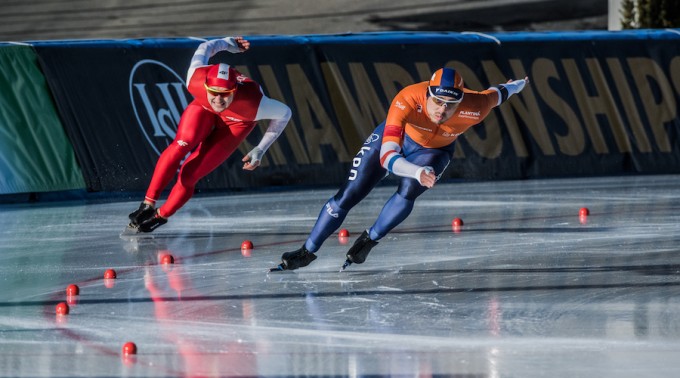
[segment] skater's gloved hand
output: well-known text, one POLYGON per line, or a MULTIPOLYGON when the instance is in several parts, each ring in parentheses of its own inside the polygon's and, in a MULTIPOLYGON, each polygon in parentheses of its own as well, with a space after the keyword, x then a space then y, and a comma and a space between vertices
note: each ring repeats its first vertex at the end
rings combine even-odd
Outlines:
POLYGON ((418 177, 418 182, 423 186, 428 188, 432 188, 436 181, 436 177, 433 168, 428 166, 419 168, 416 173, 416 177, 418 177))
POLYGON ((255 147, 243 157, 242 162, 244 162, 243 169, 246 170, 253 170, 259 166, 261 162, 261 159, 264 153, 260 148, 255 147))
POLYGON ((516 80, 510 80, 509 79, 507 83, 501 85, 507 89, 508 93, 508 98, 515 94, 520 92, 524 89, 525 85, 529 83, 529 79, 530 78, 526 77, 524 79, 516 80))
POLYGON ((250 42, 242 37, 243 36, 237 36, 235 37, 234 38, 234 42, 236 43, 239 48, 241 52, 247 51, 250 47, 250 42))

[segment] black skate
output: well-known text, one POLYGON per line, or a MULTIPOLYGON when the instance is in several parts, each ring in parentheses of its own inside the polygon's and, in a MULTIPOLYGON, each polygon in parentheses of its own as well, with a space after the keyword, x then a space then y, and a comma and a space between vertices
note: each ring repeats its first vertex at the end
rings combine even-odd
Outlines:
POLYGON ((283 262, 276 267, 270 269, 270 271, 289 270, 294 270, 308 265, 318 257, 306 249, 304 245, 301 248, 295 251, 289 252, 284 253, 281 258, 283 262))
POLYGON ((369 253, 374 246, 378 244, 378 242, 373 240, 369 237, 368 231, 364 231, 361 235, 355 242, 346 255, 347 259, 343 265, 341 271, 345 270, 347 267, 353 263, 359 264, 363 263, 366 259, 369 253))
POLYGON ((130 226, 135 227, 139 226, 143 222, 148 219, 154 216, 155 210, 153 206, 142 202, 137 210, 136 210, 129 215, 130 222, 130 226))
POLYGON ((153 217, 143 221, 137 228, 139 232, 149 233, 153 231, 157 228, 167 223, 168 219, 161 217, 157 211, 153 217))

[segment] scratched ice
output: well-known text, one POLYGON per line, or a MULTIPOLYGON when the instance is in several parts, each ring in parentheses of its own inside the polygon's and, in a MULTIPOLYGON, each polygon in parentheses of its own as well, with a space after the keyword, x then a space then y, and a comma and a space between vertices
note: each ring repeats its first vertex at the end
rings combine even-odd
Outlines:
POLYGON ((266 273, 284 253, 302 245, 323 203, 334 193, 333 189, 196 196, 165 225, 149 237, 119 238, 128 214, 139 201, 79 201, 0 205, 0 283, 0 377, 126 376, 131 377, 190 376, 467 376, 481 377, 574 376, 627 377, 680 375, 680 232, 680 176, 669 175, 438 184, 418 200, 411 216, 378 244, 365 263, 337 272, 350 245, 373 221, 395 186, 382 185, 350 213, 343 227, 351 232, 349 240, 329 237, 312 266, 292 272, 266 273), (138 355, 123 359, 120 350, 126 341, 136 342, 138 355), (71 303, 69 316, 55 316, 55 305, 63 300, 71 303), (78 283, 82 294, 67 299, 64 288, 78 283), (102 279, 105 269, 115 269, 119 277, 112 281, 102 279), (158 264, 163 253, 175 256, 174 265, 158 264), (464 219, 464 227, 454 231, 450 223, 455 216, 464 219), (239 250, 246 238, 255 244, 252 251, 239 250), (592 214, 580 220, 579 208, 588 207, 592 214))

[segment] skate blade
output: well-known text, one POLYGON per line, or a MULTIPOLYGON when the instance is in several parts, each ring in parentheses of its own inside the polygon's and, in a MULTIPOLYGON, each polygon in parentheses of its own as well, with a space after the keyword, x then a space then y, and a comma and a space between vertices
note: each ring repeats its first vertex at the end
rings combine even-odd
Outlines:
POLYGON ((130 223, 119 235, 121 239, 127 239, 134 238, 134 239, 142 237, 149 238, 155 238, 149 233, 144 233, 139 231, 138 227, 132 226, 130 223))
POLYGON ((341 272, 346 271, 344 270, 352 264, 352 263, 348 258, 340 269, 339 272, 341 272))
POLYGON ((283 271, 284 269, 283 264, 279 264, 277 267, 271 268, 270 267, 269 272, 283 271))
POLYGON ((131 225, 133 224, 128 224, 125 228, 121 233, 120 235, 123 236, 130 236, 137 235, 139 232, 138 228, 134 226, 131 225))

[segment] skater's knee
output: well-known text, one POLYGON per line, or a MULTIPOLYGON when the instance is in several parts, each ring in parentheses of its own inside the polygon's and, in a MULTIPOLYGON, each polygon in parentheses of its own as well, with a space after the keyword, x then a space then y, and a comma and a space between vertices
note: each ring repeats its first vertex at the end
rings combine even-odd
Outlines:
POLYGON ((399 204, 399 207, 411 207, 415 201, 415 198, 409 198, 405 196, 398 192, 397 192, 393 198, 392 197, 392 201, 396 204, 399 204))
POLYGON ((178 177, 178 182, 176 182, 187 190, 193 191, 193 189, 197 183, 199 179, 193 170, 189 169, 184 169, 187 167, 183 166, 180 170, 178 177))
POLYGON ((170 145, 162 152, 159 158, 157 165, 173 172, 172 175, 176 172, 185 156, 190 152, 177 147, 173 145, 170 145))
POLYGON ((184 154, 184 157, 187 153, 191 152, 193 146, 192 146, 185 142, 180 140, 181 141, 174 141, 171 145, 174 149, 180 153, 184 154))
POLYGON ((363 197, 361 193, 343 188, 333 197, 331 199, 334 205, 347 211, 351 210, 354 206, 360 202, 363 197))
POLYGON ((398 189, 397 194, 405 199, 412 201, 415 201, 417 197, 424 193, 428 188, 421 185, 415 180, 411 179, 404 179, 398 189))
POLYGON ((332 197, 325 205, 326 209, 331 215, 336 214, 340 216, 344 217, 351 208, 349 209, 346 208, 339 203, 338 202, 335 197, 332 197))

